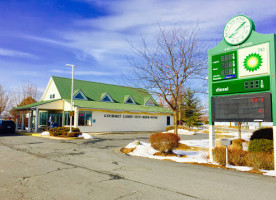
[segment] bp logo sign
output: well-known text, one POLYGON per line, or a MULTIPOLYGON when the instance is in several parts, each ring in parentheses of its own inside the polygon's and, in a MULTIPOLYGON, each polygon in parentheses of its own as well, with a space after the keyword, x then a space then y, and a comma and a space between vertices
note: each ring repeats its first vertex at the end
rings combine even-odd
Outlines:
POLYGON ((262 75, 269 74, 270 69, 269 62, 269 46, 268 42, 263 44, 257 45, 251 47, 245 48, 238 50, 238 56, 239 70, 238 68, 239 73, 238 76, 244 78, 242 77, 246 77, 258 75, 262 75))
POLYGON ((253 72, 259 70, 263 62, 262 59, 261 55, 257 53, 252 53, 247 56, 246 57, 244 60, 244 65, 243 65, 246 70, 250 72, 253 72))

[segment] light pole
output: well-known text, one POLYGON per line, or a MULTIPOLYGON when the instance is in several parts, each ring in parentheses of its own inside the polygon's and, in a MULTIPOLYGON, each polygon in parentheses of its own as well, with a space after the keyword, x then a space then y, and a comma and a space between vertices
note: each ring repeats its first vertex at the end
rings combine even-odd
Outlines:
POLYGON ((73 105, 73 95, 74 81, 74 68, 77 66, 70 64, 66 64, 66 66, 71 66, 72 68, 72 77, 71 92, 71 105, 70 120, 70 131, 69 131, 71 134, 72 130, 72 119, 73 105))

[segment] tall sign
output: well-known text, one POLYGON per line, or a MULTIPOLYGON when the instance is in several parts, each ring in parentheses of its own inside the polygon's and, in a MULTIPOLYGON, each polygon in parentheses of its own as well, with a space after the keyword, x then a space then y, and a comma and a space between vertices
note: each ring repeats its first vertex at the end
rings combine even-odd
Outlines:
MULTIPOLYGON (((262 34, 255 32, 255 26, 253 21, 249 18, 241 14, 230 19, 226 24, 223 31, 223 40, 215 47, 208 51, 208 75, 209 109, 209 125, 210 155, 211 161, 213 161, 212 150, 215 144, 214 127, 214 122, 266 122, 273 122, 273 126, 274 138, 276 138, 276 88, 275 65, 275 34, 262 34)), ((276 165, 276 157, 275 158, 275 167, 276 165)), ((276 150, 276 146, 273 148, 276 150)), ((276 151, 274 154, 276 156, 276 151)))

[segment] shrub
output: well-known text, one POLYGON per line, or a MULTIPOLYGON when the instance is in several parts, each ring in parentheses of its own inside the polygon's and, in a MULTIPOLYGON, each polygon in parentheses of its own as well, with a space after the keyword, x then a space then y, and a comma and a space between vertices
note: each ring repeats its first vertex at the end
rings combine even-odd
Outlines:
POLYGON ((80 132, 79 128, 72 128, 72 133, 69 133, 70 129, 69 127, 55 127, 57 128, 53 128, 49 130, 50 135, 52 136, 67 137, 65 136, 72 137, 76 137, 82 133, 80 132))
POLYGON ((226 165, 226 148, 222 146, 218 147, 215 147, 213 151, 214 159, 214 161, 220 164, 221 165, 226 165))
POLYGON ((247 164, 247 160, 246 155, 247 157, 247 152, 241 149, 232 149, 230 150, 229 151, 229 164, 237 166, 246 166, 247 164))
POLYGON ((248 151, 251 152, 259 152, 272 153, 273 151, 273 142, 272 140, 264 139, 255 139, 251 141, 250 140, 248 151))
POLYGON ((262 139, 273 140, 273 132, 272 128, 262 128, 260 129, 259 129, 253 132, 252 137, 251 135, 250 141, 257 139, 262 139))
POLYGON ((253 167, 254 169, 258 169, 273 170, 274 168, 274 161, 273 154, 269 153, 259 152, 250 152, 252 153, 248 153, 246 159, 247 157, 247 166, 253 167))
MULTIPOLYGON (((252 167, 256 169, 260 169, 273 170, 274 168, 274 159, 273 154, 269 153, 261 152, 247 152, 240 149, 232 149, 228 151, 228 158, 229 164, 237 166, 247 166, 252 167)), ((220 163, 218 164, 225 165, 226 163, 226 148, 224 147, 215 147, 213 153, 215 162, 220 163)))
POLYGON ((232 145, 230 147, 231 150, 235 150, 234 149, 238 150, 242 150, 243 146, 242 145, 244 141, 245 143, 245 140, 238 138, 240 139, 236 139, 232 141, 232 145))
POLYGON ((166 129, 166 131, 173 130, 174 128, 174 126, 167 126, 166 129))
POLYGON ((180 138, 175 134, 171 133, 155 133, 150 136, 149 141, 150 142, 152 147, 156 150, 160 151, 162 153, 168 152, 170 153, 173 149, 178 147, 180 138))

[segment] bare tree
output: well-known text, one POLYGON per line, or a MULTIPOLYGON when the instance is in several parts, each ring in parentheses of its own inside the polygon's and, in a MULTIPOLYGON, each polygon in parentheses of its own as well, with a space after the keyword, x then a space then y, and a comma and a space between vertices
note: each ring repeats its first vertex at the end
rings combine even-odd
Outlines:
POLYGON ((10 95, 7 91, 6 92, 0 84, 0 115, 3 114, 4 110, 5 112, 6 110, 7 109, 10 102, 10 95))
MULTIPOLYGON (((18 88, 14 90, 11 96, 10 107, 9 106, 10 113, 13 117, 15 120, 17 111, 11 109, 14 107, 22 106, 28 104, 38 101, 41 95, 36 85, 32 84, 33 83, 26 81, 28 82, 22 82, 22 83, 18 88)), ((21 113, 19 116, 19 124, 21 121, 21 113)))
POLYGON ((13 107, 20 105, 23 100, 28 98, 30 97, 36 101, 38 101, 41 95, 41 92, 39 92, 38 87, 34 84, 30 83, 32 82, 24 81, 26 82, 22 82, 22 84, 16 89, 14 91, 12 95, 12 103, 13 107))
POLYGON ((162 97, 174 114, 174 122, 175 128, 174 132, 177 134, 178 111, 179 106, 178 106, 183 88, 187 88, 196 81, 197 89, 202 88, 202 81, 207 72, 207 65, 206 50, 198 38, 199 31, 198 26, 192 27, 188 29, 183 29, 179 26, 174 28, 168 29, 162 28, 159 26, 154 40, 148 41, 142 34, 141 38, 142 42, 140 46, 131 45, 138 58, 133 57, 130 61, 133 68, 132 76, 131 78, 133 82, 135 78, 139 81, 139 86, 147 89, 154 95, 158 97, 162 97))

